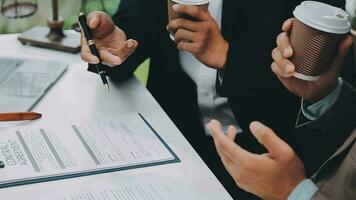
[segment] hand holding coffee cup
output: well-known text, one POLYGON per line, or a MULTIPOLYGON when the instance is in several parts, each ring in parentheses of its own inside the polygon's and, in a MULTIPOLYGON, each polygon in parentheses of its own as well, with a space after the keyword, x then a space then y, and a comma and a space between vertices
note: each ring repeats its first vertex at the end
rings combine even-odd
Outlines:
POLYGON ((201 62, 209 67, 222 70, 224 68, 227 58, 227 54, 229 46, 228 42, 225 40, 220 31, 220 27, 208 11, 209 1, 203 0, 178 0, 168 0, 169 23, 167 29, 171 35, 171 36, 177 45, 178 50, 190 52, 192 54, 201 62), (197 2, 203 3, 205 4, 197 4, 197 2), (196 4, 191 3, 196 1, 196 4))
MULTIPOLYGON (((207 13, 205 12, 208 12, 209 4, 210 0, 168 0, 168 20, 169 24, 172 20, 174 20, 178 18, 183 18, 191 20, 199 20, 191 16, 181 13, 176 12, 174 8, 174 5, 179 4, 179 5, 194 6, 198 8, 200 13, 200 11, 207 13)), ((174 41, 174 34, 170 34, 171 39, 174 41)))
POLYGON ((291 46, 289 34, 296 19, 289 19, 284 23, 282 28, 283 32, 277 37, 277 46, 272 52, 272 56, 274 61, 271 66, 273 72, 275 73, 282 83, 289 91, 298 96, 313 103, 314 103, 322 99, 331 93, 335 88, 337 84, 340 71, 343 64, 344 60, 348 53, 349 49, 352 44, 352 38, 348 36, 340 43, 335 52, 331 57, 331 61, 326 68, 329 69, 321 75, 318 80, 314 81, 310 81, 302 80, 298 78, 294 77, 296 70, 296 66, 291 60, 292 57, 294 57, 295 50, 291 46))
POLYGON ((295 77, 303 80, 312 81, 318 80, 321 75, 328 70, 328 66, 331 61, 332 56, 336 51, 339 44, 346 36, 350 29, 350 25, 347 13, 343 10, 324 3, 313 1, 306 1, 301 3, 301 5, 297 6, 293 13, 295 17, 290 36, 290 42, 294 52, 293 56, 291 60, 296 67, 294 75, 295 77))

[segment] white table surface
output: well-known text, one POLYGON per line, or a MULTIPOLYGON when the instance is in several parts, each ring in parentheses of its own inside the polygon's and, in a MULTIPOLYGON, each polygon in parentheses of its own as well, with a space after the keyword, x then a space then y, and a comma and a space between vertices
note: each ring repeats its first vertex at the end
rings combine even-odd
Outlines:
MULTIPOLYGON (((138 112, 142 113, 183 162, 180 163, 139 169, 119 172, 115 172, 118 176, 152 173, 157 173, 164 176, 173 176, 178 171, 183 172, 185 176, 197 189, 202 194, 205 199, 217 200, 232 199, 230 196, 187 141, 144 86, 143 87, 135 77, 123 83, 117 84, 110 83, 112 91, 109 93, 104 89, 100 79, 97 75, 86 71, 87 65, 81 61, 79 54, 70 54, 56 51, 21 45, 16 38, 17 34, 9 34, 7 35, 0 35, 0 56, 29 58, 67 62, 70 65, 67 71, 62 77, 41 100, 33 110, 43 114, 43 118, 37 121, 27 123, 22 125, 48 125, 57 123, 58 121, 75 120, 111 115, 122 114, 132 112, 138 112)), ((67 179, 58 181, 31 185, 31 189, 37 189, 49 187, 56 184, 66 184, 67 179)), ((16 192, 29 189, 29 186, 21 186, 10 188, 10 191, 16 192)), ((86 177, 80 181, 89 180, 94 177, 86 177)), ((100 176, 108 176, 109 179, 110 174, 97 175, 100 176)))

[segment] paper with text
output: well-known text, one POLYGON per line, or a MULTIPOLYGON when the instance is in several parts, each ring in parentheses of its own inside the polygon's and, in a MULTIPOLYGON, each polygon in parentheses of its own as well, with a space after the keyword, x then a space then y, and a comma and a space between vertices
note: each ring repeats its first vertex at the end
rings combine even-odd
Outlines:
POLYGON ((64 125, 58 125, 58 127, 43 127, 39 128, 35 127, 19 127, 8 129, 0 130, 0 160, 4 161, 6 167, 0 171, 0 188, 12 183, 43 179, 44 182, 48 177, 68 178, 72 175, 90 175, 91 172, 103 172, 106 170, 119 170, 126 167, 151 164, 168 161, 173 161, 177 159, 174 154, 149 125, 142 116, 137 113, 133 113, 120 116, 108 118, 100 120, 90 120, 64 125))

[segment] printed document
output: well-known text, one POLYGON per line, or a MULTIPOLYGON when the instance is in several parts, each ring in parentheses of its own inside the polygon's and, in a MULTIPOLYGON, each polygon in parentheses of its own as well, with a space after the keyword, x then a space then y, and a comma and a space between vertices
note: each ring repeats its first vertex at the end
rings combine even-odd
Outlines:
POLYGON ((0 188, 36 182, 68 178, 128 169, 169 163, 174 162, 180 162, 177 157, 146 120, 143 116, 137 113, 132 113, 124 115, 97 120, 89 120, 51 127, 18 127, 0 130, 0 160, 5 161, 5 168, 0 170, 0 188))

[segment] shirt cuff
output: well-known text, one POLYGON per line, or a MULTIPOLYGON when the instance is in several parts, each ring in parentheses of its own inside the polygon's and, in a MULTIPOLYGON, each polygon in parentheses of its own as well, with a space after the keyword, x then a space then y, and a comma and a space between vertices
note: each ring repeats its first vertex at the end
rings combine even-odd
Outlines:
POLYGON ((327 110, 333 106, 333 105, 337 100, 341 92, 343 84, 343 80, 340 78, 339 78, 337 87, 326 97, 325 98, 310 106, 305 105, 307 104, 303 98, 302 102, 302 106, 301 107, 303 115, 310 120, 314 121, 315 120, 322 116, 322 115, 326 113, 327 110))
POLYGON ((317 186, 309 179, 306 179, 300 183, 292 192, 289 196, 288 199, 289 200, 310 200, 318 190, 317 186))

